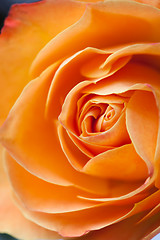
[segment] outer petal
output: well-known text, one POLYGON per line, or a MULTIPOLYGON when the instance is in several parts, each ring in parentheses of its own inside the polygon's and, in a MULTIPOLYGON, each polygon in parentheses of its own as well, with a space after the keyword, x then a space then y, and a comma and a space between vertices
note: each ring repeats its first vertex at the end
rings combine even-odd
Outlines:
POLYGON ((85 233, 91 230, 97 230, 110 225, 117 222, 144 211, 148 211, 158 205, 160 200, 160 191, 157 191, 147 198, 138 203, 134 205, 134 208, 132 204, 118 206, 114 205, 109 206, 104 204, 98 206, 94 208, 83 210, 77 212, 73 212, 60 214, 47 214, 43 213, 31 212, 26 209, 22 207, 21 208, 26 217, 40 225, 48 229, 56 230, 63 236, 69 236, 71 237, 76 236, 80 236, 85 233))
MULTIPOLYGON (((160 219, 160 215, 159 214, 155 215, 148 220, 138 224, 137 223, 146 213, 147 212, 143 212, 120 222, 107 227, 98 231, 94 231, 89 233, 87 236, 87 240, 108 240, 108 239, 112 240, 116 240, 120 238, 124 240, 150 240, 160 231, 158 228, 160 219), (157 228, 157 230, 153 230, 157 228)), ((79 240, 86 240, 86 236, 84 236, 79 238, 79 240)))
MULTIPOLYGON (((146 4, 159 8, 160 8, 160 1, 158 0, 131 0, 133 1, 146 4)), ((81 0, 81 2, 96 2, 99 0, 81 0)), ((122 0, 118 0, 116 1, 120 1, 122 0)), ((115 0, 111 0, 113 1, 115 0)), ((127 1, 129 0, 125 0, 127 1)))
POLYGON ((1 87, 0 110, 0 125, 4 119, 7 115, 10 109, 24 87, 28 82, 30 80, 28 75, 30 66, 32 62, 36 55, 40 50, 43 47, 54 37, 59 33, 78 20, 84 11, 84 4, 77 2, 73 2, 69 0, 46 0, 30 4, 13 5, 10 11, 8 18, 6 19, 4 28, 2 29, 2 33, 0 37, 0 83, 1 87))
POLYGON ((10 187, 10 185, 7 179, 3 164, 2 163, 2 159, 1 157, 0 166, 0 217, 0 232, 4 232, 13 235, 13 236, 24 240, 29 240, 27 239, 34 240, 39 238, 42 239, 59 239, 60 237, 58 234, 52 231, 47 230, 38 226, 25 218, 20 211, 16 206, 15 203, 12 198, 12 191, 10 187))
POLYGON ((51 214, 35 212, 28 211, 27 209, 21 206, 20 202, 19 201, 19 205, 22 211, 26 217, 27 218, 45 228, 54 230, 58 232, 60 234, 65 237, 77 237, 87 233, 88 231, 93 230, 97 230, 118 221, 124 216, 130 212, 134 204, 117 206, 116 205, 110 206, 104 206, 103 204, 97 207, 92 208, 79 211, 72 212, 59 214, 51 214))
POLYGON ((31 174, 18 164, 16 162, 6 151, 5 156, 5 160, 7 172, 13 188, 16 194, 22 202, 29 210, 41 212, 52 213, 59 213, 70 212, 89 208, 94 206, 98 203, 85 200, 78 196, 89 196, 87 197, 94 196, 73 187, 68 187, 60 186, 53 184, 49 183, 38 178, 31 174))
POLYGON ((142 3, 154 6, 155 7, 160 8, 160 1, 158 0, 134 0, 140 3, 142 3))
POLYGON ((32 70, 33 76, 39 75, 47 66, 51 64, 58 59, 60 59, 71 55, 78 51, 90 46, 99 48, 104 49, 112 46, 131 43, 143 42, 158 42, 160 39, 159 29, 160 19, 160 11, 157 9, 147 5, 139 4, 135 2, 117 1, 106 1, 103 3, 93 4, 89 4, 86 12, 79 22, 62 33, 55 38, 39 53, 32 66, 32 70))
POLYGON ((54 231, 50 231, 41 227, 26 219, 22 214, 13 201, 9 188, 9 192, 6 188, 2 190, 1 190, 0 211, 0 231, 3 232, 10 234, 19 239, 28 240, 28 239, 32 240, 39 239, 52 239, 50 240, 56 239, 54 240, 60 239, 61 236, 55 232, 54 231))

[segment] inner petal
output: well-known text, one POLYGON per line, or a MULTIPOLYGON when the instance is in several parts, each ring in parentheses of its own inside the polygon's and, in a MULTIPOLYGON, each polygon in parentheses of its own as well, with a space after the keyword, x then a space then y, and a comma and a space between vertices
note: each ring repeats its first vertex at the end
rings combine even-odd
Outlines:
POLYGON ((87 136, 80 135, 80 138, 87 142, 92 143, 99 145, 106 146, 110 146, 115 147, 120 146, 124 144, 130 143, 130 139, 128 133, 126 129, 125 118, 125 113, 122 113, 122 114, 117 121, 109 130, 102 132, 97 133, 93 133, 87 136))
POLYGON ((101 154, 100 154, 93 158, 89 161, 87 163, 84 167, 84 172, 88 173, 95 176, 103 177, 111 179, 115 179, 132 181, 145 179, 148 175, 148 171, 146 163, 139 157, 134 148, 132 144, 127 144, 123 146, 112 150, 109 150, 101 154))

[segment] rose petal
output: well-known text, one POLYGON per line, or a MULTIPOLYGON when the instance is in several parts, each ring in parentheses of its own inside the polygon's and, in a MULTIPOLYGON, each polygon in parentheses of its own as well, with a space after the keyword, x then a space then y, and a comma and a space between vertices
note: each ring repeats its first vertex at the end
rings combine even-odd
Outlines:
POLYGON ((153 209, 159 204, 160 200, 160 190, 157 190, 157 191, 150 195, 148 197, 141 201, 135 204, 134 208, 131 211, 128 215, 128 217, 138 213, 149 209, 153 209))
POLYGON ((86 209, 97 205, 96 200, 95 202, 79 198, 77 197, 80 195, 90 197, 87 193, 77 189, 74 187, 65 187, 52 184, 44 181, 38 178, 31 174, 23 168, 6 152, 5 155, 5 161, 8 177, 9 175, 10 182, 17 196, 22 202, 24 206, 30 210, 34 211, 50 213, 59 213, 70 212, 78 210, 86 209))
POLYGON ((61 237, 55 232, 47 230, 33 223, 25 218, 20 211, 16 206, 15 203, 12 198, 12 191, 9 184, 8 180, 6 176, 6 171, 5 173, 2 158, 2 145, 0 148, 1 153, 0 162, 0 214, 0 232, 4 232, 14 236, 14 237, 29 240, 27 239, 34 240, 39 238, 52 239, 57 239, 61 237))
POLYGON ((55 36, 59 33, 78 20, 83 13, 85 8, 84 4, 77 2, 69 1, 62 0, 56 1, 44 0, 46 1, 36 2, 36 3, 13 5, 7 18, 0 37, 0 47, 1 45, 0 54, 0 80, 1 89, 0 112, 1 117, 0 124, 4 121, 9 111, 24 87, 30 80, 29 76, 29 69, 32 62, 36 55, 39 51, 43 47, 55 36), (47 14, 43 15, 45 11, 47 14), (69 14, 71 10, 72 14, 69 14))
POLYGON ((40 77, 31 82, 26 87, 10 112, 10 114, 1 128, 0 133, 1 141, 13 158, 29 171, 39 177, 53 183, 60 185, 75 185, 80 188, 86 189, 89 191, 102 194, 105 194, 107 190, 107 185, 103 180, 85 175, 87 174, 80 173, 73 169, 64 154, 61 148, 58 137, 57 128, 57 121, 53 122, 45 119, 44 115, 45 111, 45 105, 49 87, 57 67, 58 63, 53 64, 55 65, 49 67, 40 77))
MULTIPOLYGON (((154 6, 158 8, 160 8, 160 4, 159 0, 131 0, 133 1, 141 3, 148 4, 154 6)), ((83 2, 97 2, 97 0, 80 0, 83 2)), ((116 0, 119 1, 123 1, 121 0, 116 0)), ((110 0, 113 1, 115 0, 110 0)), ((125 0, 127 1, 129 0, 125 0)))
MULTIPOLYGON (((77 53, 63 62, 56 73, 53 80, 49 91, 47 100, 46 105, 46 117, 49 118, 57 118, 60 113, 62 104, 64 101, 67 94, 79 83, 83 81, 84 81, 85 77, 81 74, 81 68, 86 65, 86 63, 91 61, 91 59, 95 59, 98 58, 99 60, 97 66, 98 70, 100 66, 105 60, 108 55, 108 52, 103 50, 99 50, 94 48, 89 47, 77 53), (53 104, 56 104, 57 108, 57 112, 54 108, 53 112, 53 104), (66 82, 65 88, 63 87, 66 82)), ((106 69, 105 72, 106 74, 106 69)))
POLYGON ((26 240, 31 239, 29 240, 42 239, 52 239, 50 240, 56 239, 54 240, 60 239, 61 236, 57 233, 56 232, 45 229, 30 221, 24 217, 13 201, 12 197, 9 191, 5 188, 6 189, 1 189, 0 210, 0 231, 3 233, 7 233, 17 238, 26 240))
POLYGON ((69 237, 73 237, 80 236, 86 233, 91 230, 95 230, 100 229, 111 224, 127 218, 134 215, 153 208, 159 203, 160 197, 160 191, 157 192, 133 206, 132 204, 123 206, 106 206, 103 204, 97 207, 76 212, 65 213, 59 214, 51 214, 32 212, 28 210, 21 206, 20 207, 26 217, 40 225, 46 228, 58 231, 62 236, 69 237))
POLYGON ((80 170, 82 169, 85 164, 89 161, 90 158, 88 157, 79 150, 75 144, 74 146, 74 144, 67 134, 65 129, 61 126, 63 125, 59 125, 58 128, 58 132, 59 138, 61 145, 62 148, 65 154, 68 159, 68 160, 75 169, 80 170))
POLYGON ((111 224, 120 220, 125 215, 129 213, 133 207, 133 204, 129 205, 121 206, 104 206, 103 204, 97 207, 92 208, 79 211, 59 214, 51 214, 35 212, 28 211, 27 209, 20 205, 19 201, 19 205, 21 209, 21 210, 26 217, 32 221, 45 228, 55 230, 61 235, 65 237, 76 237, 81 236, 91 230, 95 230, 103 228, 103 227, 111 224))
MULTIPOLYGON (((82 89, 85 85, 90 85, 85 89, 90 93, 95 92, 95 88, 97 88, 97 93, 103 94, 100 90, 101 82, 106 84, 101 86, 103 87, 105 93, 109 94, 113 93, 113 88, 116 94, 124 90, 133 84, 140 82, 146 82, 146 80, 152 84, 159 84, 159 74, 155 70, 151 68, 145 67, 144 62, 147 61, 151 66, 160 67, 157 63, 160 62, 160 59, 157 59, 158 55, 160 55, 160 44, 134 44, 134 45, 123 47, 119 51, 120 45, 116 53, 116 49, 109 49, 108 51, 104 51, 93 48, 87 48, 77 53, 63 63, 58 71, 55 76, 49 91, 46 107, 46 116, 49 118, 53 118, 58 116, 60 112, 61 106, 66 96, 77 84, 78 88, 78 83, 82 81, 84 82, 81 86, 82 89), (132 54, 135 54, 138 58, 138 62, 141 58, 142 63, 135 64, 135 62, 131 63, 121 70, 119 74, 118 73, 110 78, 101 81, 101 78, 96 80, 91 78, 88 82, 83 80, 86 80, 81 74, 83 69, 92 59, 96 59, 101 57, 101 63, 107 58, 106 63, 104 66, 100 66, 98 61, 98 65, 93 69, 96 70, 102 68, 103 72, 103 76, 110 76, 114 73, 119 70, 119 66, 117 69, 117 63, 121 58, 128 57, 132 54), (57 111, 53 110, 53 106, 56 101, 57 111), (63 89, 64 82, 67 82, 67 86, 63 89), (109 53, 113 53, 107 59, 109 53), (99 84, 95 84, 95 82, 99 82, 99 84), (94 84, 89 84, 93 81, 94 84), (155 76, 152 78, 148 76, 155 76)), ((73 103, 78 101, 77 94, 75 97, 73 93, 73 97, 67 96, 69 100, 65 103, 71 105, 72 110, 74 117, 75 115, 75 109, 73 109, 73 103)))
MULTIPOLYGON (((89 94, 94 94, 107 97, 107 95, 116 94, 120 94, 130 90, 140 89, 144 89, 150 91, 152 91, 146 83, 150 84, 155 88, 159 87, 159 82, 160 74, 157 70, 146 65, 141 63, 130 62, 124 67, 113 75, 101 80, 85 81, 81 82, 74 87, 68 94, 63 104, 61 113, 59 117, 60 122, 69 130, 71 130, 73 134, 79 135, 76 123, 77 119, 76 120, 77 114, 77 103, 80 98, 84 95, 89 94), (134 85, 139 84, 141 85, 134 85)), ((55 110, 51 109, 52 104, 54 99, 57 102, 56 98, 50 99, 50 108, 49 113, 50 111, 50 116, 54 117, 55 110)), ((58 80, 63 84, 62 83, 61 79, 58 80)))
POLYGON ((49 65, 58 59, 70 56, 76 52, 85 48, 89 46, 101 48, 107 48, 105 47, 136 42, 158 42, 160 39, 159 29, 160 19, 160 14, 159 10, 150 6, 139 4, 135 2, 129 2, 107 1, 103 3, 93 4, 90 3, 84 15, 74 26, 69 28, 55 38, 39 53, 32 66, 32 72, 33 76, 37 76, 49 65), (108 23, 110 24, 104 24, 104 22, 108 23), (118 38, 115 36, 119 36, 118 38))
POLYGON ((85 154, 90 158, 91 158, 97 155, 98 154, 99 154, 110 149, 112 149, 115 147, 108 146, 104 146, 98 145, 94 143, 90 143, 85 141, 77 136, 76 136, 69 132, 67 132, 69 136, 77 147, 85 154))
POLYGON ((108 130, 92 136, 85 136, 81 135, 80 138, 87 142, 91 143, 95 143, 97 145, 109 146, 113 147, 120 146, 124 144, 130 143, 130 139, 128 133, 126 129, 125 122, 125 115, 123 112, 122 114, 115 124, 108 130))
MULTIPOLYGON (((112 94, 118 94, 123 93, 127 91, 131 89, 133 90, 137 89, 133 87, 133 85, 138 84, 146 84, 147 87, 150 92, 152 90, 148 88, 147 84, 149 84, 154 87, 154 88, 159 86, 159 81, 160 75, 159 71, 156 70, 156 68, 151 67, 146 64, 132 61, 131 60, 128 64, 118 71, 113 75, 99 81, 97 81, 96 85, 95 83, 91 83, 83 89, 80 91, 84 94, 95 94, 104 96, 112 94)), ((142 86, 138 88, 142 89, 142 86)))
POLYGON ((92 197, 88 198, 83 196, 79 196, 79 198, 86 199, 91 201, 104 202, 108 204, 108 203, 114 205, 115 203, 118 205, 124 204, 135 203, 142 200, 150 195, 154 192, 155 192, 155 188, 152 189, 150 185, 147 189, 146 184, 142 180, 140 181, 131 181, 125 182, 127 181, 113 180, 107 180, 108 182, 108 196, 104 198, 103 197, 95 198, 92 197))
POLYGON ((95 115, 94 118, 98 117, 97 121, 96 119, 96 125, 94 122, 94 127, 95 128, 91 127, 92 130, 87 134, 87 132, 86 131, 86 135, 91 135, 100 134, 97 132, 100 132, 102 127, 106 128, 105 127, 106 124, 108 129, 112 127, 113 125, 117 120, 122 112, 124 108, 124 104, 125 100, 127 101, 127 99, 115 95, 107 96, 100 96, 89 94, 91 95, 84 95, 78 100, 77 105, 77 119, 75 117, 75 121, 77 120, 77 123, 80 134, 81 132, 81 125, 83 121, 84 123, 87 116, 93 117, 93 115, 95 115), (107 116, 107 121, 101 122, 103 121, 105 117, 104 115, 110 113, 112 117, 109 120, 107 116), (94 114, 92 114, 92 112, 98 112, 97 116, 94 114), (98 116, 101 115, 101 117, 98 116), (100 119, 102 118, 103 120, 100 119))
MULTIPOLYGON (((107 239, 116 240, 120 237, 124 240, 129 240, 127 239, 134 240, 151 240, 154 235, 155 237, 156 233, 156 232, 152 231, 158 226, 156 225, 159 224, 160 216, 154 216, 147 221, 145 221, 141 224, 137 224, 137 223, 146 213, 147 212, 143 212, 131 217, 112 225, 98 231, 93 231, 88 234, 88 235, 80 237, 79 240, 86 240, 86 236, 88 240, 105 240, 107 239)), ((159 232, 157 227, 157 234, 159 232)))
POLYGON ((160 55, 160 44, 159 42, 157 43, 145 43, 139 44, 141 43, 126 45, 128 46, 122 46, 111 54, 101 66, 101 70, 102 68, 104 72, 106 68, 110 69, 110 73, 111 71, 112 73, 117 66, 117 62, 121 61, 120 60, 128 57, 133 58, 139 62, 144 63, 149 63, 150 66, 153 66, 158 68, 160 67, 159 63, 160 55))
POLYGON ((156 214, 160 212, 160 203, 154 207, 150 212, 149 210, 149 214, 148 212, 147 215, 143 216, 145 217, 141 219, 140 222, 144 221, 150 218, 156 214))
POLYGON ((84 171, 85 172, 92 175, 111 179, 115 179, 131 181, 143 180, 143 179, 147 178, 148 174, 148 172, 147 167, 145 163, 137 154, 132 144, 128 144, 130 145, 125 145, 121 147, 110 150, 107 151, 98 155, 87 162, 83 169, 84 171))
POLYGON ((141 3, 148 4, 158 8, 160 8, 160 1, 158 0, 133 0, 138 2, 141 3))
POLYGON ((158 110, 156 104, 156 102, 154 96, 151 92, 141 91, 136 91, 131 98, 127 106, 126 113, 126 122, 128 130, 134 146, 139 155, 144 159, 145 159, 153 163, 154 159, 156 144, 157 144, 158 122, 158 110))
MULTIPOLYGON (((155 154, 155 161, 154 159, 155 165, 155 175, 156 177, 155 186, 160 189, 160 127, 158 130, 157 140, 157 144, 155 154)), ((160 92, 158 86, 156 89, 155 87, 154 94, 156 101, 158 109, 158 112, 160 112, 160 92)), ((159 127, 160 125, 160 117, 158 121, 159 127)))

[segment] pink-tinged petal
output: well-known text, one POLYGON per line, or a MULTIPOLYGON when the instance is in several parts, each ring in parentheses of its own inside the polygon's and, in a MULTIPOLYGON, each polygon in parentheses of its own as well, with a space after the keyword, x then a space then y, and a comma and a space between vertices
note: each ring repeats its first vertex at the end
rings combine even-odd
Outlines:
POLYGON ((85 8, 84 4, 78 2, 62 0, 44 0, 36 3, 13 5, 5 22, 0 38, 0 83, 1 87, 0 110, 0 125, 4 121, 9 111, 25 86, 30 80, 29 76, 29 72, 30 66, 36 55, 49 41, 59 33, 77 21, 83 14, 85 8))
POLYGON ((60 185, 75 185, 80 188, 96 193, 105 194, 107 190, 106 182, 100 179, 92 177, 82 173, 77 172, 69 163, 62 150, 59 142, 57 130, 57 121, 51 122, 53 121, 46 120, 44 114, 47 95, 53 76, 57 68, 58 63, 56 63, 43 72, 41 76, 28 84, 12 109, 8 117, 0 130, 0 137, 2 143, 16 161, 30 172, 47 181, 60 185))
POLYGON ((39 53, 32 66, 32 72, 33 76, 37 76, 49 65, 58 59, 70 56, 76 52, 85 48, 89 46, 95 47, 103 49, 112 46, 130 43, 141 42, 158 42, 160 39, 159 29, 160 19, 160 11, 153 7, 132 2, 105 1, 105 3, 89 4, 83 17, 73 26, 67 29, 62 33, 55 38, 39 53), (109 23, 104 25, 104 22, 109 23))
POLYGON ((155 151, 157 143, 158 123, 158 110, 156 105, 156 101, 154 96, 153 93, 145 91, 136 91, 131 98, 127 106, 126 113, 126 119, 128 131, 132 140, 134 146, 138 154, 144 159, 153 163, 154 161, 155 151))
POLYGON ((148 170, 146 165, 144 161, 137 154, 132 144, 128 144, 130 145, 125 145, 121 147, 106 151, 106 152, 100 154, 93 158, 84 166, 83 170, 87 173, 92 175, 101 177, 109 179, 132 181, 143 180, 148 177, 148 170))

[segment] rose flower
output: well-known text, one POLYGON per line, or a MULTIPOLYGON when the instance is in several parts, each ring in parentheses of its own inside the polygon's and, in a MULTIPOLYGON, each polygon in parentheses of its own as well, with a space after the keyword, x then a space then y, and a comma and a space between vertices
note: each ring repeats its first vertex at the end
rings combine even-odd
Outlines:
POLYGON ((0 40, 1 63, 0 67, 1 95, 1 117, 0 140, 1 144, 0 207, 0 231, 11 234, 21 239, 57 239, 66 237, 80 239, 104 240, 108 239, 115 240, 141 239, 145 236, 149 239, 159 231, 160 213, 160 101, 160 12, 157 1, 151 1, 152 6, 146 1, 110 1, 89 3, 69 0, 47 0, 40 2, 13 6, 3 28, 0 40))

